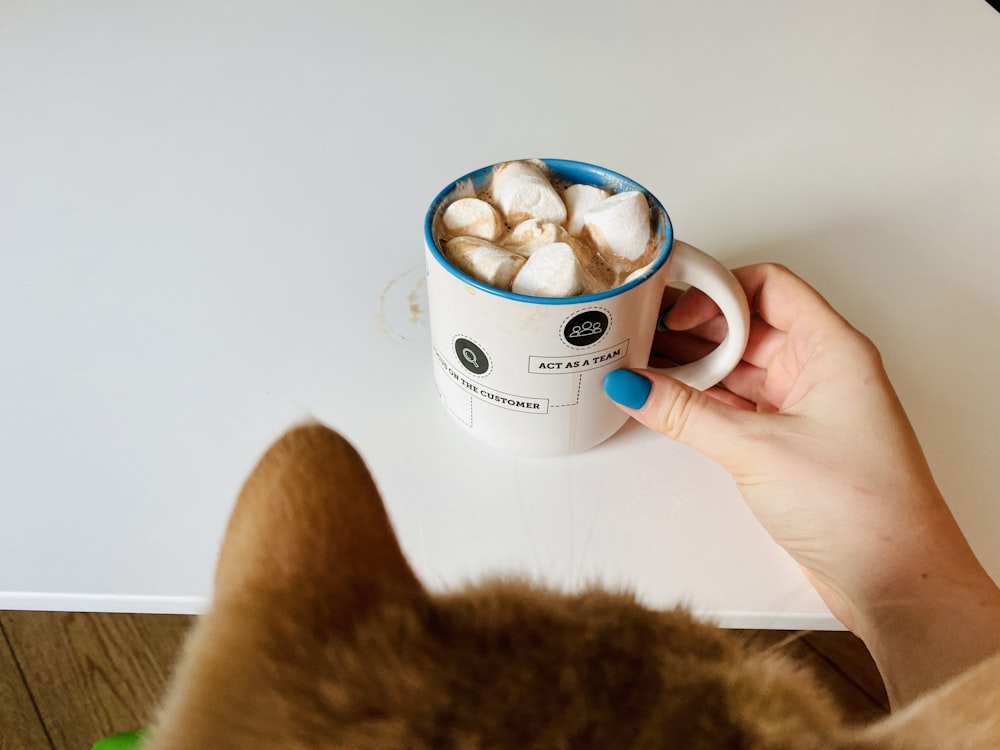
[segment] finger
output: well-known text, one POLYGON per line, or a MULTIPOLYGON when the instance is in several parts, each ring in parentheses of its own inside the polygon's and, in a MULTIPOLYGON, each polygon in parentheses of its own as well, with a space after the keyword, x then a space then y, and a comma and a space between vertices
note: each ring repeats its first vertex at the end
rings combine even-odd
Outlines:
MULTIPOLYGON (((720 384, 707 392, 725 403, 741 408, 748 408, 755 411, 771 413, 779 410, 773 402, 767 389, 768 371, 744 359, 720 384)), ((666 347, 653 349, 650 359, 650 366, 670 377, 670 368, 679 364, 685 364, 699 359, 715 348, 715 344, 686 333, 673 333, 666 347)), ((780 337, 785 334, 775 334, 780 337)))
POLYGON ((705 356, 717 347, 717 343, 688 332, 666 332, 655 336, 650 358, 650 363, 655 367, 662 367, 677 364, 687 364, 705 356))
MULTIPOLYGON (((732 271, 746 294, 751 312, 756 313, 768 324, 781 331, 789 331, 796 322, 811 321, 817 319, 834 319, 844 322, 842 318, 815 289, 782 265, 768 263, 737 268, 732 271)), ((690 330, 708 322, 719 315, 719 309, 709 297, 699 290, 691 288, 679 297, 664 318, 665 325, 674 330, 690 330)))
MULTIPOLYGON (((702 392, 706 395, 726 405, 740 410, 754 412, 759 410, 757 404, 744 398, 720 384, 702 392)), ((669 372, 664 372, 664 374, 669 376, 669 372)))
POLYGON ((668 285, 664 289, 661 302, 660 311, 661 316, 665 315, 674 305, 678 299, 687 290, 680 288, 668 285))
POLYGON ((748 422, 758 416, 740 408, 736 408, 720 399, 717 392, 712 395, 697 390, 656 371, 616 370, 605 376, 605 391, 611 399, 639 422, 663 434, 702 452, 727 467, 730 457, 738 457, 745 446, 745 436, 754 434, 748 422))
MULTIPOLYGON (((653 354, 680 364, 686 364, 706 355, 711 351, 724 339, 727 329, 723 318, 720 316, 687 331, 677 331, 669 330, 658 333, 654 336, 653 354)), ((752 316, 748 343, 743 355, 743 360, 757 367, 768 368, 787 343, 787 334, 773 328, 757 316, 752 316)))
POLYGON ((768 371, 745 362, 741 362, 722 382, 722 385, 735 396, 744 402, 753 405, 754 410, 763 413, 774 413, 779 411, 779 406, 772 402, 768 387, 768 371))
POLYGON ((712 299, 699 289, 691 287, 675 298, 672 305, 660 321, 672 330, 688 330, 707 322, 720 315, 719 308, 712 299))
POLYGON ((787 332, 798 322, 817 319, 836 319, 843 322, 842 318, 817 290, 780 264, 766 263, 734 269, 733 273, 745 291, 751 311, 758 313, 763 320, 776 329, 787 332))
POLYGON ((674 330, 687 332, 719 344, 728 335, 728 324, 723 314, 719 313, 694 325, 684 325, 674 328, 673 319, 668 315, 665 319, 666 325, 658 330, 674 330))
POLYGON ((788 334, 774 328, 756 316, 751 319, 750 335, 742 360, 761 369, 769 369, 787 346, 788 340, 788 334))

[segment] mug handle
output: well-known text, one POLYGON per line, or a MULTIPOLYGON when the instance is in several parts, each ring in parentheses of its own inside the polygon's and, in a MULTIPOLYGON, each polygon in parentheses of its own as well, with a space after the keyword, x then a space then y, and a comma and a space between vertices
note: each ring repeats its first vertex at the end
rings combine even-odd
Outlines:
POLYGON ((686 283, 702 291, 716 303, 727 321, 728 331, 726 338, 709 354, 691 363, 663 369, 663 373, 699 390, 704 390, 717 384, 733 370, 742 358, 749 338, 750 314, 745 292, 733 274, 717 260, 687 243, 675 240, 671 249, 667 281, 686 283))

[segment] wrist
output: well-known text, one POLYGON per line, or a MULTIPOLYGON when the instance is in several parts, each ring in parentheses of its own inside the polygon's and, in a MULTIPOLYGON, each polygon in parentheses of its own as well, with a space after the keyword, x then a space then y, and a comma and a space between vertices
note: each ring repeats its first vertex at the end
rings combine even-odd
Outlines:
POLYGON ((885 590, 878 600, 854 608, 854 631, 866 644, 881 673, 892 705, 897 708, 1000 651, 1000 591, 969 550, 967 559, 950 561, 940 569, 920 568, 909 580, 898 580, 895 588, 885 590))

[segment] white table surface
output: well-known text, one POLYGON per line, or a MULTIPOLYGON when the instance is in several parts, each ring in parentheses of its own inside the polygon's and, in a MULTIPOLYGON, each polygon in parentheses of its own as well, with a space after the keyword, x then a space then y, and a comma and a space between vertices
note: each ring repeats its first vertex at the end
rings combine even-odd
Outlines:
POLYGON ((756 525, 726 474, 706 458, 633 424, 594 451, 564 459, 528 460, 492 454, 463 438, 434 393, 423 292, 422 219, 429 200, 453 177, 498 160, 532 156, 577 158, 624 172, 657 193, 671 213, 679 236, 734 266, 765 260, 783 261, 812 282, 879 345, 955 514, 993 576, 1000 576, 1000 460, 1000 344, 1000 15, 981 0, 615 2, 234 2, 0 2, 0 608, 198 612, 206 606, 217 547, 236 492, 260 453, 286 426, 311 415, 345 432, 367 457, 416 572, 435 590, 491 572, 515 572, 570 589, 594 580, 631 587, 652 606, 683 601, 733 627, 837 627, 795 566, 756 525))

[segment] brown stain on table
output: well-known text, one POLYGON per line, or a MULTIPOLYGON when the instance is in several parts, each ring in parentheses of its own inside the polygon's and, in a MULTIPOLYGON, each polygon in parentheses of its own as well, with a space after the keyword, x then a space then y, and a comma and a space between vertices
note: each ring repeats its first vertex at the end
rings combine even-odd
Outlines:
POLYGON ((376 326, 380 334, 393 340, 410 341, 410 329, 425 325, 427 320, 426 279, 423 263, 405 271, 393 278, 384 288, 379 298, 379 304, 376 316, 376 326))

